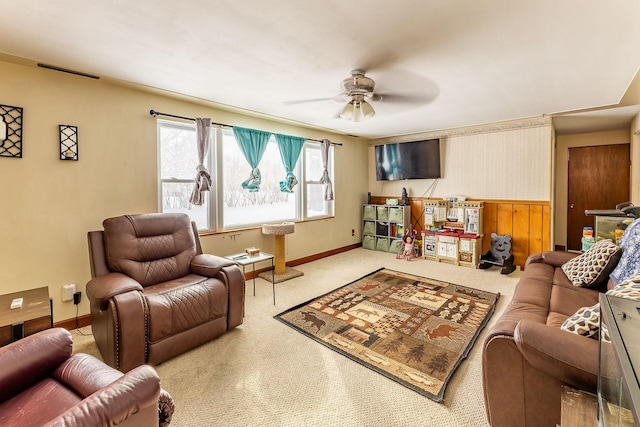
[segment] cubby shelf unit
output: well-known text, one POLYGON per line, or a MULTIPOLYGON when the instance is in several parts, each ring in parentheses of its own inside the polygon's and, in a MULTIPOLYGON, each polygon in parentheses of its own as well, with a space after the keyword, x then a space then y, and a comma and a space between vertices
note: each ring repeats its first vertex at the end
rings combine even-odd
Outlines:
POLYGON ((411 206, 399 206, 367 204, 363 206, 363 248, 368 249, 394 253, 399 253, 402 243, 402 238, 407 231, 411 232, 411 206))

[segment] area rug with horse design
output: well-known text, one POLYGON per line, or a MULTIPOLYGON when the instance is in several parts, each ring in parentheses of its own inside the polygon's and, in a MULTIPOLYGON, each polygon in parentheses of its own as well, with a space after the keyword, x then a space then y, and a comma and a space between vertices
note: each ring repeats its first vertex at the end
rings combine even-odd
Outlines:
POLYGON ((365 366, 437 402, 442 402, 446 386, 458 366, 467 356, 482 329, 493 314, 499 294, 492 293, 458 285, 382 268, 333 291, 280 313, 275 318, 303 334, 365 366))

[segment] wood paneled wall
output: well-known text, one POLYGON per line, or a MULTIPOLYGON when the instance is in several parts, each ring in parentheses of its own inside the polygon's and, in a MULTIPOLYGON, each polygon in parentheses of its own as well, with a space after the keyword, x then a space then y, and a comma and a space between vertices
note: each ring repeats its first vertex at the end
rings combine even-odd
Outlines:
MULTIPOLYGON (((494 232, 500 235, 508 234, 512 236, 512 252, 514 256, 516 265, 523 267, 528 255, 551 249, 550 231, 551 223, 550 206, 549 202, 531 201, 483 200, 484 204, 483 219, 483 237, 482 252, 484 253, 490 250, 491 242, 490 234, 494 232)), ((424 220, 423 215, 425 198, 408 198, 411 206, 412 228, 420 231, 424 226, 424 220)), ((384 204, 387 197, 372 197, 371 202, 375 204, 384 204)))

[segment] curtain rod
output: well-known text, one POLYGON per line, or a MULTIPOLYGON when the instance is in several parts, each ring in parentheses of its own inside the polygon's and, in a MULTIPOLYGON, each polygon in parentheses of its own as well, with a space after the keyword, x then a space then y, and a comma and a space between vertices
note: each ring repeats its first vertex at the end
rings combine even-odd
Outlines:
MULTIPOLYGON (((165 113, 158 112, 152 109, 149 113, 152 117, 162 116, 171 117, 186 120, 195 121, 195 118, 186 117, 182 116, 165 113)), ((212 122, 211 125, 229 128, 231 129, 235 126, 230 125, 212 122)), ((307 140, 321 143, 322 141, 320 140, 309 138, 304 139, 307 140)), ((331 145, 342 146, 342 143, 336 143, 330 141, 331 145)))

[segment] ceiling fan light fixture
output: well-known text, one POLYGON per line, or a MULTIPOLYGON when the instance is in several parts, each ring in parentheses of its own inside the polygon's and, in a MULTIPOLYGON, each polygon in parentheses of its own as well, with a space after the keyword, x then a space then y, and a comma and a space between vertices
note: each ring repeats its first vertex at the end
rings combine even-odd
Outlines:
POLYGON ((362 120, 365 120, 370 118, 374 116, 375 115, 375 111, 372 106, 368 102, 364 101, 360 104, 360 109, 359 109, 363 117, 362 120))
POLYGON ((347 120, 357 122, 363 121, 372 117, 376 114, 372 106, 367 102, 361 99, 357 99, 357 98, 346 104, 340 115, 341 118, 347 120))
POLYGON ((355 108, 353 102, 348 102, 345 106, 340 114, 341 119, 352 121, 354 119, 355 113, 355 108))

